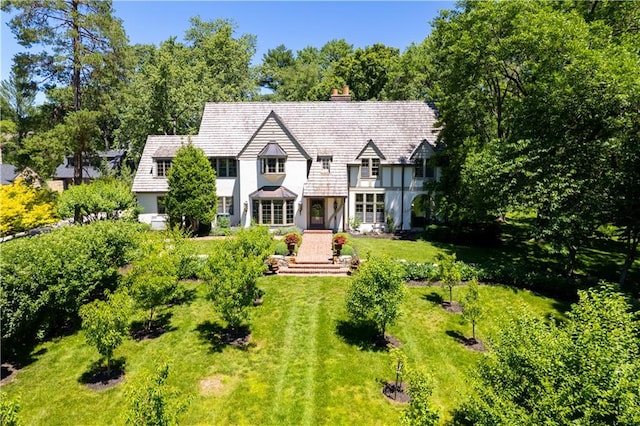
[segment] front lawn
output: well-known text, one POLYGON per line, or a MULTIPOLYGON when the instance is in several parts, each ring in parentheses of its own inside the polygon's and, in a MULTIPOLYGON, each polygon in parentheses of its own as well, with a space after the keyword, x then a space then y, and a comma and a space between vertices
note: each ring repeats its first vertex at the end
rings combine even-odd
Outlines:
MULTIPOLYGON (((116 351, 115 358, 124 358, 127 382, 165 360, 170 363, 169 384, 192 403, 180 419, 183 424, 397 424, 403 406, 387 401, 381 391, 383 382, 394 378, 390 358, 386 352, 373 349, 365 339, 348 325, 343 302, 349 278, 309 278, 271 276, 260 278, 258 285, 265 291, 264 304, 252 310, 252 342, 246 350, 221 345, 214 339, 219 327, 211 303, 205 299, 203 284, 192 282, 183 284, 195 292, 195 298, 190 302, 169 309, 170 330, 156 339, 137 342, 129 340, 116 351)), ((90 391, 78 380, 98 358, 97 351, 85 343, 82 331, 43 344, 34 350, 32 362, 20 370, 14 381, 1 387, 8 397, 20 396, 20 416, 26 424, 122 424, 127 406, 124 393, 128 383, 103 391, 90 391)), ((469 372, 482 354, 468 350, 459 342, 460 336, 470 336, 470 326, 461 324, 459 316, 445 312, 436 301, 446 293, 438 287, 409 287, 402 319, 388 331, 402 342, 411 364, 421 366, 435 377, 433 402, 445 419, 469 392, 469 372)), ((491 310, 477 328, 478 337, 485 340, 488 333, 497 328, 503 315, 518 315, 504 308, 520 306, 543 315, 552 314, 560 315, 554 300, 536 296, 529 292, 496 286, 481 287, 481 296, 491 310)), ((455 288, 454 298, 462 289, 455 288)))

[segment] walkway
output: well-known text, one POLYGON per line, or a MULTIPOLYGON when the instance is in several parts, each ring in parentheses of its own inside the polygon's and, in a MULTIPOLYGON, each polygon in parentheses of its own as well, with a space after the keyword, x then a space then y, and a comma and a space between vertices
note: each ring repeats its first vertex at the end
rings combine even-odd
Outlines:
POLYGON ((317 231, 309 230, 305 230, 303 234, 302 242, 298 249, 298 252, 296 258, 296 263, 332 263, 332 232, 329 230, 321 230, 317 231))

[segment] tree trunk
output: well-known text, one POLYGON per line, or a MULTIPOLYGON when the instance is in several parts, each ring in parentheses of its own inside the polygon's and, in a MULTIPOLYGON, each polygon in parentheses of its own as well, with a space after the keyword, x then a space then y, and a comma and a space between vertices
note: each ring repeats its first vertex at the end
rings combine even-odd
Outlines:
POLYGON ((475 321, 472 321, 472 337, 473 341, 476 341, 475 330, 475 321))
POLYGON ((569 277, 573 274, 575 268, 575 264, 577 256, 577 247, 573 246, 574 245, 569 245, 568 248, 569 253, 567 259, 566 275, 569 277))
POLYGON ((452 304, 452 290, 453 286, 449 286, 450 294, 450 304, 452 304))
POLYGON ((640 228, 636 228, 635 230, 629 232, 629 239, 627 245, 627 252, 626 256, 625 261, 622 267, 620 276, 619 283, 621 287, 625 284, 628 274, 628 272, 635 259, 637 248, 640 241, 640 228))

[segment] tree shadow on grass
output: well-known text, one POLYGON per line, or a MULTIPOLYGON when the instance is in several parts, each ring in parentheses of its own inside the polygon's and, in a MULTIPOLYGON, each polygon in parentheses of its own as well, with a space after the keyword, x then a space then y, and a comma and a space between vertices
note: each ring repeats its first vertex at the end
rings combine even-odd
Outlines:
POLYGON ((445 333, 450 337, 452 337, 456 342, 464 344, 467 342, 467 338, 461 333, 459 331, 453 330, 447 330, 445 333))
POLYGON ((168 305, 173 306, 177 305, 188 304, 195 300, 197 293, 196 289, 192 289, 186 288, 183 286, 179 286, 175 296, 168 305))
POLYGON ((422 300, 423 299, 434 304, 435 305, 441 305, 441 304, 444 300, 442 296, 438 293, 434 291, 430 291, 432 292, 427 293, 422 296, 422 300))
POLYGON ((360 324, 349 321, 339 320, 336 326, 336 331, 339 337, 348 344, 359 347, 361 350, 368 351, 387 351, 387 340, 380 336, 375 327, 369 324, 360 324))
POLYGON ((210 321, 207 321, 198 325, 195 330, 199 335, 201 341, 210 345, 209 352, 221 352, 227 346, 232 346, 245 351, 254 346, 250 341, 251 335, 249 327, 243 326, 233 329, 228 327, 224 327, 218 323, 214 323, 210 321))
POLYGON ((147 320, 131 322, 131 337, 138 342, 157 338, 165 333, 176 330, 176 327, 170 326, 170 321, 173 314, 170 312, 166 312, 156 315, 150 326, 149 325, 147 320))
POLYGON ((121 358, 113 359, 109 370, 105 365, 103 357, 92 363, 88 370, 83 373, 78 380, 81 383, 93 390, 104 390, 115 386, 124 380, 125 372, 125 360, 122 356, 121 358))

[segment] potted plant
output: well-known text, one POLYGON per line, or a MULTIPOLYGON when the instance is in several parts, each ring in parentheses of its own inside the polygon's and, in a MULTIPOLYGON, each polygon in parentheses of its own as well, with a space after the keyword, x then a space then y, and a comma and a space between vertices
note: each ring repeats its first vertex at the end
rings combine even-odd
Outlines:
POLYGON ((358 268, 361 262, 359 258, 355 257, 351 260, 349 267, 350 271, 348 272, 351 274, 355 272, 358 268))
POLYGON ((276 274, 279 268, 279 261, 277 258, 273 257, 269 257, 267 261, 267 265, 270 272, 274 274, 276 274))
POLYGON ((342 234, 336 234, 333 239, 334 248, 338 256, 340 256, 340 253, 342 248, 344 244, 346 244, 347 240, 346 236, 342 234))
POLYGON ((289 256, 292 256, 294 252, 295 248, 295 246, 299 243, 301 239, 299 235, 295 233, 290 233, 286 235, 285 236, 284 240, 287 245, 288 250, 289 252, 289 256))

